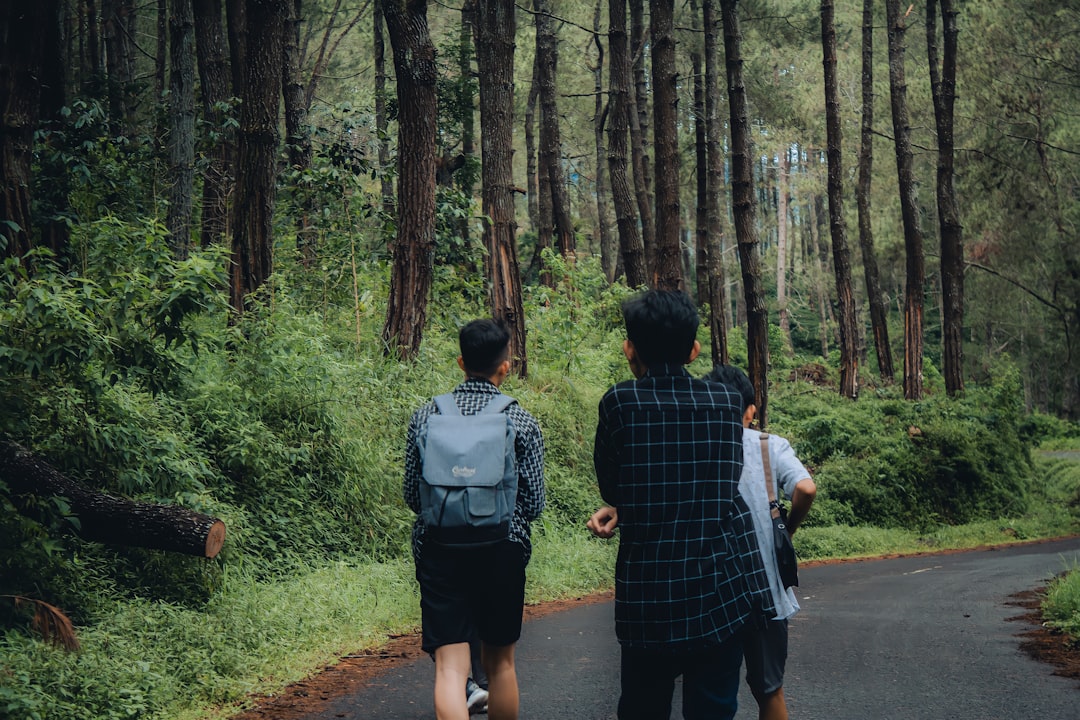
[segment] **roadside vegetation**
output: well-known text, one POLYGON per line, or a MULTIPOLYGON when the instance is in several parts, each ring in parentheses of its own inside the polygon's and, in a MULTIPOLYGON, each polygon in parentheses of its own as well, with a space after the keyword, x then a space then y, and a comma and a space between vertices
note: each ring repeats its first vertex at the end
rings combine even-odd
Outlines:
MULTIPOLYGON (((80 541, 76 521, 61 499, 43 499, 33 516, 17 513, 0 493, 0 571, 5 594, 47 601, 72 619, 81 648, 71 653, 44 640, 32 627, 33 606, 0 598, 0 715, 22 718, 196 718, 228 715, 252 693, 271 692, 338 658, 418 627, 418 601, 407 544, 412 515, 399 498, 404 427, 417 404, 457 383, 456 327, 485 312, 481 290, 449 270, 437 278, 429 326, 419 360, 406 364, 385 357, 379 337, 386 289, 385 263, 378 259, 357 264, 356 294, 351 274, 310 276, 299 265, 279 272, 259 307, 229 326, 214 253, 196 253, 182 262, 156 250, 156 229, 111 220, 81 228, 90 281, 55 270, 42 257, 32 278, 9 262, 0 276, 6 294, 22 300, 0 308, 0 427, 71 476, 103 491, 155 502, 179 503, 223 519, 229 529, 224 550, 214 560, 80 541)), ((1080 480, 1077 462, 1036 451, 1080 447, 1077 425, 1026 412, 1017 370, 1004 360, 960 398, 949 399, 932 371, 923 402, 905 403, 898 388, 867 386, 856 403, 840 399, 834 387, 835 362, 777 343, 771 375, 770 430, 791 438, 820 485, 818 501, 795 542, 803 560, 973 546, 1069 534, 1080 528, 1080 480)), ((558 287, 526 289, 531 371, 527 380, 511 378, 504 388, 540 419, 547 447, 548 509, 537 525, 527 594, 531 603, 609 588, 616 544, 590 538, 583 522, 599 502, 590 461, 596 402, 610 383, 626 378, 619 305, 630 290, 606 284, 596 263, 585 258, 571 271, 551 257, 558 287)), ((729 337, 733 363, 745 364, 745 343, 736 329, 729 337)), ((704 375, 711 360, 703 358, 690 371, 704 375)))

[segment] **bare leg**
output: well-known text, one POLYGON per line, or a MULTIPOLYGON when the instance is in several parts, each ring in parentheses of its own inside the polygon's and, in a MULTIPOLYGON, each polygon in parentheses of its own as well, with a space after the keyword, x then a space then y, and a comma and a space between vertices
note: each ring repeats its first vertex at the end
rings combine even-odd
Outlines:
POLYGON ((488 714, 489 720, 517 720, 519 709, 519 695, 514 658, 514 645, 504 646, 492 646, 485 643, 483 647, 483 661, 488 677, 489 687, 488 714))
POLYGON ((457 643, 437 648, 435 652, 435 665, 436 675, 435 680, 434 699, 437 720, 468 720, 468 712, 463 690, 470 673, 471 662, 468 643, 457 643))
POLYGON ((754 694, 759 706, 759 720, 788 720, 788 713, 784 696, 783 688, 779 688, 775 692, 764 695, 760 695, 754 694))

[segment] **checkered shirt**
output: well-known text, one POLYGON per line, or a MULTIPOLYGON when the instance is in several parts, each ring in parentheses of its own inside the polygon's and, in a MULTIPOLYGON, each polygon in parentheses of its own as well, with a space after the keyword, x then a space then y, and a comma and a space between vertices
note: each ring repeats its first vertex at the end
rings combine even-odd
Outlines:
POLYGON ((718 644, 735 633, 755 611, 772 611, 764 568, 757 550, 751 516, 738 491, 742 462, 741 402, 739 396, 722 385, 692 378, 681 365, 653 368, 640 380, 618 383, 601 399, 593 459, 602 497, 619 511, 620 544, 616 569, 616 633, 623 646, 685 650, 718 644))
MULTIPOLYGON (((510 418, 515 429, 515 450, 519 477, 516 506, 510 525, 510 539, 523 545, 527 562, 531 554, 530 523, 537 518, 545 507, 544 460, 544 446, 541 431, 534 417, 515 402, 504 411, 510 418)), ((430 415, 439 413, 433 399, 415 411, 408 426, 405 460, 405 474, 403 492, 406 504, 417 514, 412 533, 412 548, 415 560, 420 558, 426 530, 420 515, 420 485, 422 466, 417 440, 419 433, 430 415)), ((469 378, 452 390, 457 407, 463 415, 472 415, 481 411, 500 390, 490 381, 477 378, 469 378)))

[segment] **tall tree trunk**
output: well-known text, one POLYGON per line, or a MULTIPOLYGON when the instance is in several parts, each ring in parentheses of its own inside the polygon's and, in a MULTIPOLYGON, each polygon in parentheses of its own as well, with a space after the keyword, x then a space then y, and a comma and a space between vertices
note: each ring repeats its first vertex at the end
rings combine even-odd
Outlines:
MULTIPOLYGON (((534 60, 532 74, 524 112, 524 134, 526 153, 526 189, 528 213, 531 228, 539 237, 542 227, 539 205, 539 175, 537 165, 537 151, 535 114, 539 93, 538 69, 534 60)), ((539 245, 531 265, 538 267, 537 261, 539 245)))
POLYGON ((680 243, 681 217, 679 186, 680 182, 680 161, 677 124, 678 78, 675 57, 674 14, 674 0, 650 0, 650 10, 655 148, 656 214, 656 263, 653 269, 653 287, 669 290, 683 289, 680 243))
MULTIPOLYGON (((71 64, 71 12, 66 0, 48 3, 46 9, 48 16, 43 24, 41 42, 46 49, 43 54, 41 75, 39 81, 41 87, 39 121, 42 130, 61 129, 69 94, 68 72, 71 64)), ((62 264, 66 264, 70 233, 69 227, 71 178, 65 173, 60 177, 51 178, 48 197, 39 195, 37 217, 41 218, 40 244, 50 249, 62 264)))
POLYGON ((906 74, 904 64, 905 49, 904 42, 906 16, 901 16, 900 0, 886 0, 888 32, 890 92, 896 161, 905 240, 906 273, 904 313, 904 393, 907 400, 919 400, 923 394, 923 297, 925 281, 923 242, 913 169, 913 156, 907 99, 906 74))
MULTIPOLYGON (((475 86, 473 82, 475 75, 472 65, 474 55, 472 42, 475 11, 475 0, 471 0, 462 7, 458 47, 458 63, 461 80, 458 101, 462 114, 461 144, 463 157, 469 159, 475 157, 475 86)), ((473 217, 467 213, 458 223, 458 234, 466 248, 471 245, 470 235, 473 217)), ((464 195, 471 201, 474 195, 474 174, 470 172, 460 174, 466 179, 459 181, 459 186, 464 195)))
POLYGON ((388 217, 393 216, 395 204, 393 185, 390 173, 389 139, 388 120, 386 110, 386 83, 387 79, 383 25, 382 4, 380 0, 373 2, 373 42, 375 73, 375 104, 376 128, 378 140, 378 160, 382 206, 382 212, 388 217))
POLYGON ((956 67, 958 42, 957 11, 952 0, 940 0, 943 32, 943 54, 939 70, 936 29, 937 0, 927 0, 927 42, 938 145, 937 182, 937 201, 941 250, 940 266, 941 270, 943 329, 943 373, 948 395, 956 395, 964 391, 963 373, 964 263, 962 228, 954 181, 954 156, 953 113, 956 91, 956 67))
POLYGON ((743 63, 741 52, 742 35, 737 10, 737 0, 720 0, 724 33, 725 55, 730 110, 732 187, 733 210, 744 288, 747 322, 748 374, 754 386, 759 428, 767 427, 768 370, 769 362, 768 321, 761 276, 757 231, 750 127, 745 86, 742 73, 743 63))
MULTIPOLYGON (((285 140, 289 165, 295 172, 302 173, 310 169, 312 160, 312 145, 307 121, 308 109, 305 98, 305 85, 301 76, 300 28, 301 22, 301 0, 291 0, 283 34, 283 61, 282 92, 285 122, 285 140)), ((310 193, 301 191, 297 204, 298 215, 295 219, 297 231, 297 246, 303 266, 309 268, 315 264, 317 252, 317 242, 311 219, 315 206, 310 193)))
POLYGON ((825 276, 825 271, 823 265, 821 247, 821 231, 822 225, 819 208, 819 197, 815 194, 808 204, 809 234, 810 246, 809 261, 813 277, 814 289, 814 294, 817 301, 819 320, 819 338, 822 359, 827 359, 829 355, 829 314, 825 276))
POLYGON ((170 199, 166 225, 170 235, 170 242, 174 255, 180 258, 186 257, 190 247, 194 185, 195 79, 195 44, 192 0, 172 0, 170 20, 170 45, 171 51, 170 96, 171 130, 169 136, 170 173, 171 179, 170 199))
POLYGON ((514 48, 516 25, 514 0, 478 0, 476 30, 478 73, 485 80, 480 85, 481 138, 484 229, 484 239, 487 255, 485 263, 493 317, 505 324, 511 335, 510 350, 517 373, 522 377, 527 376, 526 330, 516 246, 512 166, 513 146, 514 48))
MULTIPOLYGON (((168 59, 168 0, 157 0, 155 61, 154 80, 155 102, 162 102, 165 97, 168 59)), ((159 137, 164 133, 158 132, 159 137)))
POLYGON ((713 361, 727 365, 729 361, 727 342, 728 316, 726 281, 723 263, 723 229, 725 212, 720 200, 724 196, 723 157, 721 141, 723 130, 719 110, 721 99, 718 62, 718 22, 715 0, 703 0, 702 7, 704 31, 706 140, 708 171, 707 207, 708 221, 709 302, 713 361))
POLYGON ((41 76, 46 52, 59 52, 59 48, 46 48, 47 24, 58 21, 56 0, 41 0, 24 5, 20 3, 3 3, 0 9, 0 64, 4 71, 0 76, 0 179, 0 258, 22 258, 32 247, 32 228, 31 199, 33 144, 40 117, 41 76))
POLYGON ((846 223, 843 210, 842 137, 837 71, 835 22, 833 0, 822 0, 820 4, 827 132, 829 218, 834 270, 839 311, 838 322, 841 354, 840 371, 840 395, 854 400, 858 393, 858 366, 856 318, 846 223))
POLYGON ((786 287, 789 201, 790 149, 786 147, 781 156, 781 163, 778 174, 777 183, 778 198, 777 205, 777 255, 776 274, 777 302, 780 328, 788 348, 792 347, 790 321, 787 303, 787 291, 786 287))
POLYGON ((204 119, 219 138, 211 147, 209 161, 203 176, 201 242, 203 247, 222 242, 228 233, 228 196, 233 183, 232 159, 235 154, 235 135, 225 124, 226 118, 221 106, 230 99, 229 82, 229 70, 226 53, 221 0, 194 0, 194 13, 197 62, 204 119))
MULTIPOLYGON (((704 306, 709 300, 708 221, 708 171, 707 138, 705 116, 705 95, 702 46, 695 38, 690 53, 693 78, 693 116, 694 132, 696 197, 694 213, 695 283, 695 296, 699 306, 704 306)), ((701 18, 696 0, 691 0, 691 10, 695 35, 701 31, 701 18)))
POLYGON ((231 304, 236 313, 243 313, 249 302, 249 296, 263 285, 272 272, 272 222, 275 199, 276 157, 279 139, 278 125, 281 91, 282 59, 282 30, 288 10, 286 0, 247 0, 245 33, 250 37, 259 38, 259 42, 249 44, 247 55, 243 58, 244 76, 238 147, 236 201, 234 207, 231 286, 231 304))
POLYGON ((639 230, 637 210, 630 185, 627 166, 629 122, 632 110, 630 99, 630 59, 626 28, 626 0, 609 0, 610 74, 610 98, 608 145, 608 156, 613 198, 619 237, 619 245, 628 287, 636 288, 647 284, 647 275, 642 238, 639 230))
POLYGON ((557 39, 549 0, 534 0, 536 31, 536 65, 538 69, 539 97, 541 116, 540 124, 539 167, 541 173, 547 175, 552 204, 552 219, 554 224, 555 240, 561 255, 569 260, 575 256, 576 246, 562 164, 562 147, 555 87, 556 83, 558 60, 557 39))
POLYGON ((630 16, 630 53, 633 81, 632 86, 631 107, 629 111, 631 154, 636 200, 641 223, 641 232, 647 270, 647 276, 651 279, 655 271, 656 233, 652 180, 652 170, 649 158, 649 129, 650 125, 649 94, 645 65, 645 50, 648 44, 645 34, 644 13, 644 0, 629 0, 630 16))
POLYGON ((435 242, 435 182, 436 160, 435 154, 437 103, 436 84, 438 77, 434 46, 427 23, 427 0, 380 0, 393 52, 399 109, 397 235, 393 248, 393 261, 387 317, 382 334, 388 352, 409 360, 414 359, 419 350, 426 321, 426 309, 430 290, 435 242))
POLYGON ((230 60, 230 67, 232 75, 232 95, 242 99, 244 91, 246 72, 245 66, 247 55, 248 36, 247 19, 247 0, 226 0, 227 37, 229 42, 230 60))
POLYGON ((601 267, 609 283, 615 281, 618 256, 617 239, 610 229, 609 216, 609 184, 606 171, 607 159, 607 150, 604 139, 604 128, 606 119, 609 113, 610 101, 605 104, 603 89, 604 48, 601 38, 601 13, 604 0, 595 0, 593 16, 593 41, 597 49, 597 61, 591 68, 594 75, 594 138, 596 150, 596 189, 597 227, 599 236, 601 267))
POLYGON ((862 105, 858 181, 856 192, 858 211, 859 239, 876 353, 881 378, 889 385, 894 381, 893 359, 889 340, 885 299, 881 287, 872 229, 871 192, 873 155, 873 129, 874 107, 873 74, 873 0, 863 0, 862 50, 862 105))
POLYGON ((116 134, 131 138, 135 136, 135 113, 137 104, 134 90, 135 74, 134 49, 134 32, 135 10, 134 0, 102 0, 102 33, 106 50, 108 90, 111 127, 116 134))

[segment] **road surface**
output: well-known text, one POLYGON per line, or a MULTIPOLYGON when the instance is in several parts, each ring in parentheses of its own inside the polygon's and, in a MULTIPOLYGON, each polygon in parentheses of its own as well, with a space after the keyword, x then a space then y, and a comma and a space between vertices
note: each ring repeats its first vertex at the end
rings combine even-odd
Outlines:
MULTIPOLYGON (((1012 619, 1023 611, 1007 604, 1011 595, 1040 586, 1055 574, 1080 562, 1080 538, 966 553, 854 562, 803 568, 799 596, 803 609, 791 622, 791 650, 785 687, 792 719, 801 720, 1080 720, 1080 694, 1075 682, 1052 675, 1053 668, 1030 659, 1020 651, 1018 634, 1030 626, 1012 619)), ((614 720, 618 688, 618 647, 614 634, 611 602, 580 607, 527 622, 517 651, 522 720, 614 720)), ((307 720, 434 720, 432 704, 433 664, 427 657, 392 668, 352 694, 338 698, 307 720)), ((740 696, 739 718, 756 718, 756 706, 745 687, 740 696)), ((681 702, 677 692, 672 718, 681 718, 681 702)))

